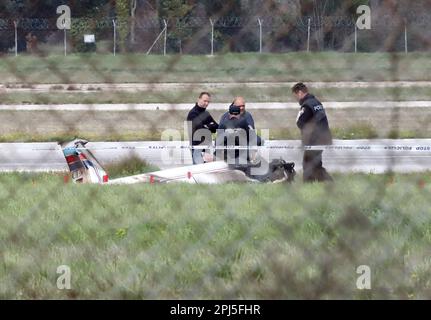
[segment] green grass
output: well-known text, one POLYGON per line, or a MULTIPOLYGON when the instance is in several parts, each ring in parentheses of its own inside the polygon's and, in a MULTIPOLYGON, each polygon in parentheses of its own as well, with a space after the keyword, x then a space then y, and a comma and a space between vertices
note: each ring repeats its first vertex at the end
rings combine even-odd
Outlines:
MULTIPOLYGON (((24 132, 16 132, 9 134, 4 134, 0 136, 0 143, 15 143, 48 142, 68 142, 77 138, 81 138, 90 141, 118 142, 127 141, 160 141, 162 131, 141 131, 130 133, 116 133, 108 134, 102 133, 98 134, 94 133, 75 131, 77 132, 60 132, 53 134, 49 133, 45 134, 32 134, 24 132)), ((333 138, 344 140, 369 139, 424 139, 429 138, 429 135, 425 134, 419 130, 407 130, 391 131, 386 134, 379 132, 377 128, 366 124, 360 124, 349 126, 332 128, 333 138)), ((300 131, 292 129, 270 129, 269 140, 301 140, 300 131)))
POLYGON ((146 161, 136 156, 131 156, 131 157, 123 159, 117 162, 109 163, 104 165, 104 169, 108 172, 110 179, 120 178, 121 177, 141 174, 149 172, 152 172, 160 170, 159 168, 146 162, 146 161))
POLYGON ((160 141, 161 132, 152 132, 146 131, 131 133, 121 133, 105 134, 103 133, 99 134, 75 131, 73 132, 63 132, 44 134, 34 134, 23 132, 16 132, 8 134, 4 134, 0 136, 0 143, 21 142, 69 142, 77 138, 81 138, 90 141, 118 142, 125 141, 160 141))
POLYGON ((173 55, 169 56, 133 54, 115 56, 99 54, 76 54, 67 56, 55 55, 40 57, 31 56, 7 57, 0 59, 0 74, 3 83, 59 83, 142 82, 212 82, 216 81, 229 82, 272 81, 335 81, 406 80, 430 80, 429 70, 431 66, 430 53, 393 54, 385 53, 363 53, 359 54, 328 52, 306 54, 298 52, 283 54, 259 54, 251 53, 219 55, 214 57, 183 55, 185 56, 173 55))
MULTIPOLYGON (((334 128, 333 133, 334 137, 338 139, 346 140, 363 139, 375 139, 380 137, 376 129, 371 126, 363 124, 359 124, 351 127, 345 128, 334 128)), ((404 138, 404 133, 399 131, 399 139, 404 138)))
POLYGON ((431 173, 406 175, 335 175, 336 183, 332 185, 295 183, 291 185, 156 185, 108 186, 64 184, 62 175, 0 174, 1 213, 0 218, 0 297, 9 299, 42 298, 100 298, 200 298, 204 299, 255 298, 259 299, 332 298, 371 299, 383 298, 430 299, 431 295, 431 279, 429 250, 431 243, 430 191, 431 173), (372 273, 372 290, 362 291, 356 289, 358 265, 369 265, 372 273), (61 291, 56 288, 56 270, 59 265, 68 265, 71 269, 71 290, 61 291))
MULTIPOLYGON (((16 104, 126 104, 157 103, 192 103, 199 91, 207 89, 208 88, 197 88, 194 93, 189 90, 151 91, 145 91, 137 93, 127 92, 88 92, 84 93, 80 92, 66 93, 55 92, 45 93, 0 93, 1 104, 11 105, 16 104)), ((317 89, 313 89, 313 93, 323 101, 411 101, 426 100, 431 100, 430 89, 425 87, 417 87, 415 88, 371 88, 343 89, 337 88, 317 89)), ((276 88, 269 88, 265 87, 257 88, 246 88, 240 86, 236 88, 220 89, 210 89, 213 98, 213 102, 225 103, 232 100, 234 96, 242 95, 250 102, 295 102, 294 98, 286 87, 276 88)))

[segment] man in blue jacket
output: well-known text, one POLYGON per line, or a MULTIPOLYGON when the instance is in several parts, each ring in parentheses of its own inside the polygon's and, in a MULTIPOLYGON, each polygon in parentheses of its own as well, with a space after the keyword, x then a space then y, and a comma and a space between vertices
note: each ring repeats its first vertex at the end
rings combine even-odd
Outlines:
MULTIPOLYGON (((222 115, 220 121, 219 128, 224 130, 222 133, 218 134, 216 143, 219 147, 223 145, 227 146, 227 137, 232 134, 238 135, 240 129, 246 135, 243 143, 246 143, 246 146, 252 147, 261 146, 262 142, 260 137, 256 135, 254 120, 251 114, 245 110, 245 99, 242 97, 237 97, 229 107, 229 111, 222 115)), ((247 161, 256 161, 257 152, 253 151, 245 150, 247 152, 240 152, 236 149, 235 154, 235 158, 238 159, 240 154, 245 154, 247 161)), ((235 145, 240 145, 239 137, 235 137, 235 145)), ((225 159, 226 153, 222 153, 225 159)))
MULTIPOLYGON (((239 118, 244 121, 249 129, 255 130, 255 125, 254 120, 251 114, 245 110, 246 105, 245 100, 243 97, 236 97, 233 102, 231 106, 235 106, 239 107, 240 111, 239 118)), ((224 124, 229 121, 231 115, 229 111, 222 115, 222 116, 220 120, 220 125, 224 124)))

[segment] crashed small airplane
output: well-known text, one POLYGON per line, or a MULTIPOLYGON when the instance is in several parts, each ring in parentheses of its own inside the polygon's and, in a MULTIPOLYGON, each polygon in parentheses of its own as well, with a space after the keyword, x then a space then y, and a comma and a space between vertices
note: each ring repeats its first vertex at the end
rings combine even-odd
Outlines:
POLYGON ((252 168, 258 166, 253 164, 241 165, 231 165, 223 161, 215 161, 197 165, 181 167, 110 180, 108 174, 91 151, 86 147, 87 141, 78 139, 61 146, 72 177, 72 179, 75 183, 106 184, 115 185, 145 183, 166 183, 179 182, 201 184, 219 184, 231 182, 252 182, 269 183, 292 182, 295 176, 294 163, 288 163, 281 159, 267 163, 267 168, 266 173, 258 175, 252 174, 252 168))

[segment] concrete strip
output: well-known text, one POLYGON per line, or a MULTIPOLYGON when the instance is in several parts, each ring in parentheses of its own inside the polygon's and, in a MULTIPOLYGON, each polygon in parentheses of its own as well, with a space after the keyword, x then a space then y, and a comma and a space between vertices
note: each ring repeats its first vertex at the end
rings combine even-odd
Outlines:
MULTIPOLYGON (((0 105, 0 111, 99 111, 103 112, 114 111, 185 111, 192 108, 193 103, 168 104, 166 103, 149 103, 147 104, 52 104, 48 105, 44 104, 12 105, 0 105)), ((403 108, 431 108, 431 101, 366 101, 344 102, 322 101, 326 109, 356 109, 361 108, 365 109, 373 108, 380 109, 403 108)), ((275 102, 261 103, 247 102, 247 109, 252 110, 277 110, 288 109, 297 110, 299 107, 298 103, 283 103, 275 102)), ((230 102, 224 103, 211 103, 208 110, 227 110, 230 102)))
MULTIPOLYGON (((431 170, 431 150, 422 152, 413 152, 406 150, 384 150, 374 149, 372 150, 328 150, 323 153, 324 166, 331 172, 348 172, 381 173, 389 170, 406 173, 411 172, 422 172, 431 170)), ((173 153, 167 148, 160 150, 165 146, 184 146, 188 144, 181 141, 167 142, 90 142, 87 146, 102 164, 126 159, 132 156, 136 156, 164 169, 186 166, 191 164, 191 156, 189 149, 180 149, 173 153), (154 149, 148 147, 154 145, 154 149)), ((54 143, 1 143, 0 148, 0 172, 19 171, 38 172, 47 171, 67 171, 67 166, 60 147, 54 143)), ((282 158, 290 162, 295 162, 297 171, 301 172, 302 152, 296 148, 301 146, 300 141, 267 141, 268 146, 278 146, 281 148, 269 148, 269 159, 275 159, 282 158), (292 149, 285 148, 292 145, 292 149)), ((431 146, 431 139, 410 139, 406 140, 335 140, 334 144, 338 146, 355 145, 362 146, 367 145, 398 146, 431 146)))

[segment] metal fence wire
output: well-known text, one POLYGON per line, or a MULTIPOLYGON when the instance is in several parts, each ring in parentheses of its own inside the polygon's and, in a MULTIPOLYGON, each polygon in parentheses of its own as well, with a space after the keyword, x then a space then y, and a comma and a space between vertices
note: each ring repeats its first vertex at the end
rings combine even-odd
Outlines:
POLYGON ((122 1, 70 2, 70 28, 59 29, 69 17, 63 3, 56 1, 0 1, 0 298, 7 299, 335 299, 430 299, 431 283, 429 248, 431 243, 430 176, 431 151, 430 2, 421 0, 409 5, 395 1, 170 1, 122 1), (223 143, 215 143, 223 132, 207 132, 208 143, 192 146, 188 114, 204 91, 210 101, 207 110, 219 125, 223 116, 231 120, 237 107, 244 107, 262 141, 259 145, 233 144, 230 155, 245 154, 245 163, 226 163, 226 159, 213 157, 215 151, 230 149, 223 143), (332 144, 305 144, 296 122, 302 110, 291 88, 297 83, 304 83, 325 109, 333 139, 332 144), (303 152, 323 152, 323 164, 334 181, 308 183, 303 181, 303 152), (261 163, 270 164, 263 179, 249 172, 261 163), (206 163, 193 165, 192 152, 202 155, 206 163))

